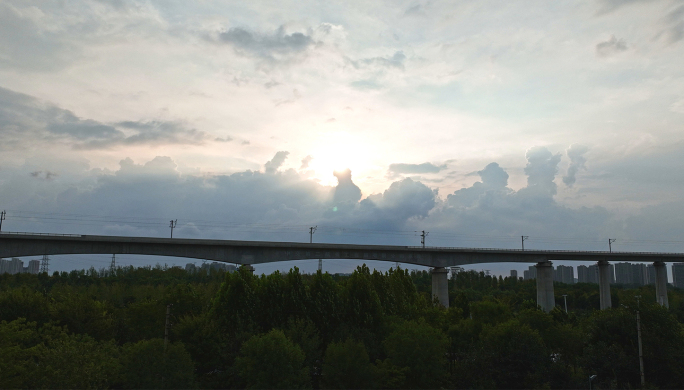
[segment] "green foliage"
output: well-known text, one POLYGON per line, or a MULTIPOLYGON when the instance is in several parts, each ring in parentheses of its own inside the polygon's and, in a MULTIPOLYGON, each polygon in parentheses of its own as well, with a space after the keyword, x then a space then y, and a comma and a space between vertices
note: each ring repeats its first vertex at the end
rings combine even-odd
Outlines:
POLYGON ((255 335, 243 344, 238 358, 235 363, 237 373, 245 382, 250 389, 289 389, 310 388, 310 381, 308 369, 304 365, 305 355, 301 348, 286 337, 281 330, 273 330, 263 335, 255 335))
POLYGON ((390 334, 383 343, 387 353, 388 363, 394 366, 407 369, 405 375, 405 382, 403 388, 436 388, 441 386, 446 378, 446 365, 447 339, 441 331, 430 326, 423 321, 406 321, 390 334))
POLYGON ((0 275, 0 330, 0 388, 56 387, 79 388, 198 387, 202 388, 291 387, 366 388, 517 388, 583 388, 589 375, 597 375, 593 385, 601 388, 640 387, 636 318, 636 308, 640 310, 646 383, 649 388, 681 388, 684 381, 684 290, 669 289, 670 310, 656 305, 653 285, 630 290, 616 285, 611 288, 615 310, 598 311, 598 286, 589 284, 555 284, 558 305, 565 304, 560 295, 567 294, 569 314, 558 308, 547 314, 536 307, 536 283, 512 278, 500 278, 473 271, 457 273, 449 282, 450 309, 432 304, 430 272, 393 269, 387 272, 372 271, 364 265, 349 276, 322 274, 301 274, 298 269, 257 277, 245 268, 231 274, 216 272, 188 273, 181 269, 164 267, 120 268, 113 273, 91 269, 66 273, 0 275), (169 345, 165 354, 163 348, 167 305, 171 305, 169 345))
POLYGON ((322 376, 321 387, 328 389, 364 389, 373 387, 374 371, 364 344, 348 338, 345 342, 329 344, 326 350, 322 370, 322 376))
POLYGON ((194 364, 189 354, 181 343, 169 343, 165 349, 163 339, 158 338, 127 344, 123 347, 121 355, 122 372, 122 383, 124 388, 138 389, 173 388, 181 389, 194 387, 194 364))

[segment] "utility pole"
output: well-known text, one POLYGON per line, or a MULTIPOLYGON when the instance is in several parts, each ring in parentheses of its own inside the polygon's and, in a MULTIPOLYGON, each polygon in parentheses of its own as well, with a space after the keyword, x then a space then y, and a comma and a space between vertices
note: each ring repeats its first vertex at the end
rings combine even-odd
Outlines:
POLYGON ((565 294, 561 296, 563 296, 564 297, 564 301, 566 314, 568 314, 567 301, 567 295, 565 294))
POLYGON ((41 273, 46 272, 44 273, 49 273, 49 259, 48 255, 43 255, 43 257, 41 261, 41 266, 40 271, 41 273))
POLYGON ((0 230, 1 232, 2 224, 2 220, 3 222, 6 218, 6 211, 2 210, 4 211, 0 212, 0 230))
POLYGON ((177 219, 175 220, 171 220, 169 226, 171 230, 171 238, 173 238, 173 230, 177 225, 177 219))
POLYGON ((639 306, 640 308, 639 301, 641 296, 634 296, 637 300, 637 306, 636 317, 637 323, 638 345, 639 351, 640 373, 641 385, 642 389, 645 388, 644 366, 643 359, 642 342, 640 322, 640 315, 639 306))
POLYGON ((609 252, 612 253, 612 243, 616 241, 616 239, 610 239, 609 237, 608 241, 609 247, 609 252))
POLYGON ((424 249, 425 247, 425 240, 429 233, 430 232, 425 232, 424 229, 421 233, 421 244, 424 249))
POLYGON ((528 239, 530 237, 528 236, 521 236, 521 244, 523 252, 525 250, 524 245, 524 241, 528 239))

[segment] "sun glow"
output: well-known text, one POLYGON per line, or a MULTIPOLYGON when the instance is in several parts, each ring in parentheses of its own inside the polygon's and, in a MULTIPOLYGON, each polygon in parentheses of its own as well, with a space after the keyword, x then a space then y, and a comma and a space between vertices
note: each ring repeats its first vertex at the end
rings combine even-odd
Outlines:
POLYGON ((339 131, 326 133, 318 137, 312 149, 311 155, 313 158, 308 168, 314 171, 314 177, 319 180, 323 185, 337 185, 337 180, 332 172, 348 169, 352 171, 353 178, 358 178, 372 168, 370 147, 362 141, 360 137, 345 132, 339 131))

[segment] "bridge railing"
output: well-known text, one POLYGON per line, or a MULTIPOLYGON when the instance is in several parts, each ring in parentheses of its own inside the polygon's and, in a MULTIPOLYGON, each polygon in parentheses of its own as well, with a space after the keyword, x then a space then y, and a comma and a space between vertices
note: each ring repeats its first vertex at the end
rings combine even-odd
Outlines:
POLYGON ((25 235, 46 236, 68 237, 84 237, 84 235, 76 234, 67 234, 51 233, 47 233, 25 232, 18 232, 0 231, 0 235, 25 235))
POLYGON ((645 252, 641 251, 637 252, 615 251, 599 251, 577 250, 561 250, 539 249, 531 249, 501 248, 491 248, 469 247, 456 247, 418 246, 405 246, 409 249, 433 249, 456 250, 490 251, 511 251, 523 253, 529 252, 560 253, 571 253, 594 254, 598 254, 605 255, 603 254, 626 255, 639 255, 639 254, 677 256, 684 254, 680 252, 645 252))

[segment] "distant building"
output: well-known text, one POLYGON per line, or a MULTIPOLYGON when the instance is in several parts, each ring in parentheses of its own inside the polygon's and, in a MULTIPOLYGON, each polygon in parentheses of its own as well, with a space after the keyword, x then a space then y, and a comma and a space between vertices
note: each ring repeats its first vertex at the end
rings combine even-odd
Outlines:
POLYGON ((675 287, 684 289, 684 263, 673 263, 672 265, 673 283, 675 287))
POLYGON ((28 273, 33 274, 38 274, 40 270, 40 264, 41 264, 40 260, 30 260, 28 264, 27 271, 28 273))
POLYGON ((615 264, 615 271, 616 281, 618 284, 631 285, 635 285, 639 286, 644 285, 648 277, 647 269, 645 264, 634 264, 626 262, 615 264))
POLYGON ((649 264, 650 265, 646 265, 646 277, 645 284, 648 285, 654 285, 655 283, 655 269, 653 265, 649 264))
POLYGON ((187 263, 185 266, 185 271, 189 273, 193 273, 196 272, 197 268, 194 263, 187 263))
POLYGON ((579 265, 577 268, 577 275, 578 283, 591 283, 589 276, 589 271, 590 273, 589 267, 588 267, 584 265, 579 265))
POLYGON ((528 267, 528 270, 527 270, 523 272, 523 276, 524 280, 536 279, 536 273, 537 275, 536 268, 534 265, 528 267))
POLYGON ((574 269, 572 266, 568 266, 558 265, 554 271, 554 281, 569 284, 574 284, 574 269))
POLYGON ((510 276, 513 278, 517 279, 518 278, 518 274, 517 270, 511 270, 510 272, 510 276))
POLYGON ((18 258, 12 258, 11 260, 7 260, 3 259, 0 260, 0 273, 4 273, 15 274, 22 273, 24 272, 23 261, 18 258))
MULTIPOLYGON (((218 262, 213 262, 211 263, 206 263, 202 264, 201 269, 208 272, 211 270, 217 271, 232 272, 236 271, 236 266, 231 264, 227 264, 218 262)), ((187 270, 187 266, 186 264, 186 268, 187 270)))

